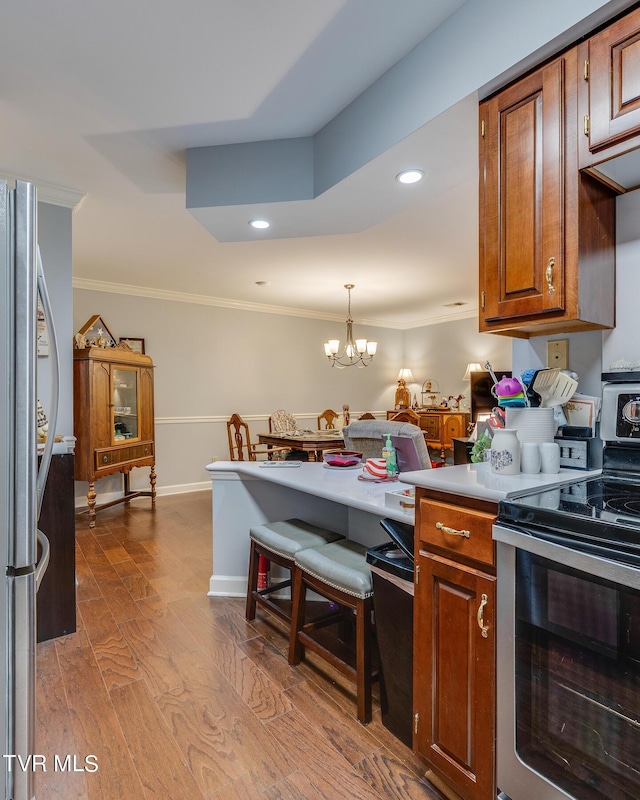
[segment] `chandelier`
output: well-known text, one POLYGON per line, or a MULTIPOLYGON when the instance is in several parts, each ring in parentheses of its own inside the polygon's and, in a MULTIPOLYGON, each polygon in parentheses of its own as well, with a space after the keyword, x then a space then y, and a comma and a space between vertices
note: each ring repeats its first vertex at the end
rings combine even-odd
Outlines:
POLYGON ((365 339, 353 339, 353 321, 351 317, 351 290, 355 285, 347 283, 344 287, 348 290, 348 314, 346 322, 347 329, 346 342, 344 347, 340 353, 340 340, 334 339, 325 342, 324 347, 326 355, 331 362, 331 366, 341 369, 345 367, 355 365, 361 368, 369 365, 375 355, 377 348, 377 342, 369 342, 365 339))

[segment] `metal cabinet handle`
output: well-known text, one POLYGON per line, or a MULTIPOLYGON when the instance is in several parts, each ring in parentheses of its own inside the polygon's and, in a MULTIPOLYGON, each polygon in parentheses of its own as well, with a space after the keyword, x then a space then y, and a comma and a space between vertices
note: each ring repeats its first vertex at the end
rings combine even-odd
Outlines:
POLYGON ((481 602, 477 614, 477 621, 482 633, 483 638, 488 638, 488 626, 485 626, 483 616, 484 608, 488 601, 487 595, 483 593, 481 596, 481 602))
POLYGON ((435 525, 436 529, 440 530, 444 533, 450 535, 461 536, 468 539, 470 538, 470 530, 457 530, 450 527, 446 526, 441 522, 436 522, 435 525))
POLYGON ((549 294, 553 294, 555 291, 553 280, 553 268, 555 265, 555 257, 550 257, 546 270, 546 280, 549 294))

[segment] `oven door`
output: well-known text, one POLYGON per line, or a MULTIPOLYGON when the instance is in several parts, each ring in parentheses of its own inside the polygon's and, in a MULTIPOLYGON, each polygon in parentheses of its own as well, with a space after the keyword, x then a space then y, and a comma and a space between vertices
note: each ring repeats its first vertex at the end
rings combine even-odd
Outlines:
POLYGON ((497 782, 503 796, 517 800, 559 800, 566 797, 582 800, 632 800, 640 795, 640 570, 544 540, 498 523, 492 530, 497 546, 497 782))

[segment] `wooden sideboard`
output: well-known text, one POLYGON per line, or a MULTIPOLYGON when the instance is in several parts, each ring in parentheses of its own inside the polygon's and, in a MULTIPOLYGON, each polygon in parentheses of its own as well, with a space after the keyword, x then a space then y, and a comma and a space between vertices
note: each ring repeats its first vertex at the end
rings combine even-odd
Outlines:
MULTIPOLYGON (((418 411, 419 423, 424 435, 427 446, 440 449, 441 460, 445 461, 447 450, 454 450, 453 438, 466 437, 471 415, 467 412, 444 409, 434 409, 426 411, 418 411)), ((387 411, 387 419, 392 419, 399 411, 387 411)))

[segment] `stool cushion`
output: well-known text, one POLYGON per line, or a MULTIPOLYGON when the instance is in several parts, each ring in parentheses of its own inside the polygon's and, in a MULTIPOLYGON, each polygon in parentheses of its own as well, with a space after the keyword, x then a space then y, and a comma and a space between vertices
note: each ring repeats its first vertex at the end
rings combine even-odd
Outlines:
POLYGON ((287 558, 293 559, 295 553, 302 549, 318 547, 345 537, 340 534, 333 532, 299 519, 286 520, 250 527, 250 538, 270 551, 287 558))
POLYGON ((371 571, 366 561, 366 547, 349 540, 344 539, 313 549, 301 550, 295 554, 295 564, 307 573, 330 586, 360 598, 365 598, 373 595, 373 587, 371 571))

